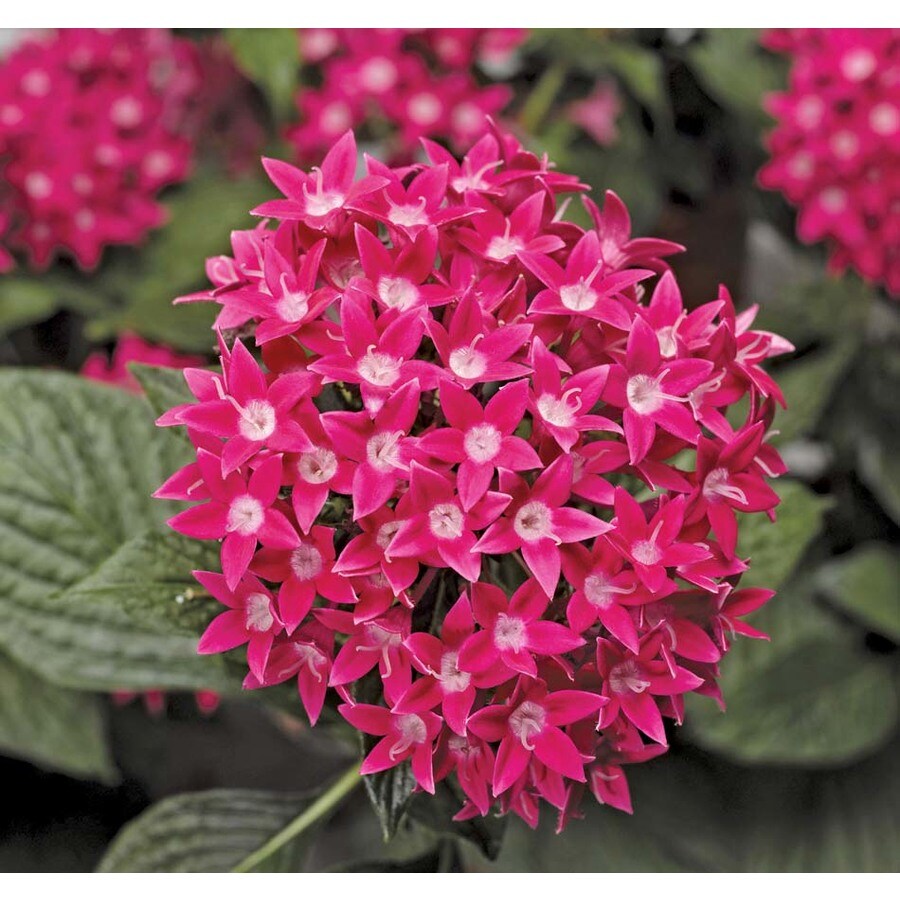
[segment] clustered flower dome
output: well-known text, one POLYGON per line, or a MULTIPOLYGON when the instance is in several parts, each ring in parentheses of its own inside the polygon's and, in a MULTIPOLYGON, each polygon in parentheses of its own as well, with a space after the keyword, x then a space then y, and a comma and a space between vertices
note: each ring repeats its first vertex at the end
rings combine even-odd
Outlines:
POLYGON ((792 62, 788 90, 768 96, 766 106, 778 123, 767 139, 771 159, 758 175, 763 187, 781 191, 798 212, 797 231, 802 242, 827 241, 831 267, 838 271, 851 267, 868 281, 884 284, 891 295, 900 296, 900 37, 900 29, 782 29, 769 31, 763 40, 771 49, 788 54, 792 62))
POLYGON ((71 256, 84 268, 95 267, 106 245, 136 243, 164 220, 164 211, 155 197, 163 187, 183 180, 188 175, 194 143, 184 130, 185 114, 199 81, 194 45, 165 31, 132 29, 111 30, 65 29, 26 40, 0 64, 0 202, 9 232, 4 239, 9 250, 26 252, 33 266, 46 267, 58 252, 71 256))
POLYGON ((301 160, 317 160, 347 129, 366 130, 372 139, 385 140, 390 157, 405 160, 412 157, 421 137, 439 138, 462 151, 484 132, 485 117, 498 114, 512 98, 508 85, 482 83, 485 79, 476 77, 476 68, 489 71, 503 67, 526 34, 520 29, 322 29, 307 29, 300 32, 302 62, 315 66, 322 82, 320 87, 304 86, 296 99, 301 122, 287 134, 301 160))
POLYGON ((180 300, 217 302, 222 370, 186 369, 185 378, 197 401, 171 409, 158 424, 186 426, 197 457, 160 487, 158 497, 196 502, 169 521, 182 535, 221 543, 221 572, 195 572, 198 582, 224 606, 200 639, 200 653, 221 653, 246 645, 247 689, 293 680, 313 725, 332 687, 344 719, 373 740, 361 772, 374 773, 409 762, 419 789, 431 793, 440 779, 455 778, 467 799, 458 819, 512 811, 534 826, 541 797, 560 812, 560 826, 577 814, 586 789, 601 802, 631 809, 623 768, 666 751, 665 718, 681 723, 686 692, 719 698, 718 665, 734 634, 761 636, 741 619, 771 597, 772 591, 737 587, 748 564, 737 552, 738 514, 772 513, 779 500, 765 479, 785 470, 765 436, 781 391, 760 365, 791 346, 776 335, 751 329, 755 309, 737 314, 727 291, 690 310, 663 258, 683 249, 669 241, 631 237, 628 212, 616 194, 607 191, 603 209, 581 198, 594 223, 588 230, 565 220, 563 194, 583 194, 587 187, 497 131, 483 136, 461 160, 425 140, 426 164, 393 169, 369 157, 360 178, 354 135, 346 132, 311 173, 270 158, 264 166, 283 196, 254 210, 269 220, 233 236, 233 256, 208 260, 212 289, 180 300), (724 413, 746 397, 746 419, 733 427, 724 413))

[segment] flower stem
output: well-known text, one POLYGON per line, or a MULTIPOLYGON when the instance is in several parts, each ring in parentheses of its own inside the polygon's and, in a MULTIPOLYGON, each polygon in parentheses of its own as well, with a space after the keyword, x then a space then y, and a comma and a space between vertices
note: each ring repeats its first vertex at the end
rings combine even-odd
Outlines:
POLYGON ((333 811, 340 803, 360 782, 359 762, 357 760, 337 781, 298 816, 258 849, 246 857, 234 868, 235 872, 250 872, 260 863, 315 823, 333 811))

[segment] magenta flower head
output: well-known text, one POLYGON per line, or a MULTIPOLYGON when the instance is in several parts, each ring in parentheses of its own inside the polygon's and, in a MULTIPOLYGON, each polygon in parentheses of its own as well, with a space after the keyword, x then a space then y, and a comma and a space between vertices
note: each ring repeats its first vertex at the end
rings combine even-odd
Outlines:
POLYGON ((900 298, 900 64, 900 40, 897 29, 775 29, 764 34, 764 45, 791 58, 791 70, 787 90, 767 96, 766 107, 777 123, 767 140, 771 159, 758 174, 762 187, 780 191, 797 211, 797 234, 804 243, 826 242, 830 265, 836 272, 851 268, 868 281, 883 285, 894 299, 900 298))
POLYGON ((357 158, 354 134, 345 132, 311 174, 269 159, 265 165, 285 197, 259 207, 270 220, 251 232, 234 232, 234 255, 209 262, 213 291, 192 297, 219 304, 221 370, 186 369, 185 377, 196 400, 162 415, 160 425, 186 426, 198 459, 171 477, 157 495, 195 503, 170 520, 173 528, 196 539, 221 542, 222 574, 198 573, 198 580, 226 607, 200 640, 202 653, 248 646, 248 689, 295 679, 309 719, 338 715, 368 738, 364 775, 408 765, 419 789, 432 794, 441 780, 454 779, 467 800, 456 818, 511 812, 535 825, 544 799, 568 822, 584 797, 631 810, 622 765, 639 763, 666 751, 668 718, 680 722, 684 693, 716 694, 717 667, 733 635, 762 636, 741 619, 771 597, 770 591, 735 589, 749 562, 739 557, 738 531, 744 516, 773 513, 778 501, 765 476, 785 469, 764 438, 779 390, 760 364, 790 346, 773 334, 751 331, 752 314, 737 315, 728 293, 686 308, 665 258, 681 248, 663 240, 633 238, 626 208, 609 192, 602 211, 586 200, 593 228, 562 221, 563 196, 586 188, 498 131, 483 137, 461 161, 427 142, 428 164, 399 168, 357 158), (750 414, 740 429, 728 424, 727 408, 745 397, 750 414))
MULTIPOLYGON (((12 249, 25 251, 33 265, 44 269, 58 253, 71 257, 83 268, 94 268, 106 246, 138 243, 165 219, 164 209, 155 199, 160 189, 186 179, 193 158, 192 98, 201 85, 200 59, 193 43, 161 30, 131 29, 64 29, 25 41, 0 64, 0 151, 3 210, 9 216, 7 244, 12 249)), ((0 272, 5 266, 0 249, 0 272)))
MULTIPOLYGON (((498 66, 509 69, 510 57, 526 36, 524 29, 421 29, 301 29, 299 36, 302 60, 316 68, 315 87, 307 80, 296 101, 301 122, 286 134, 301 159, 317 159, 350 127, 362 136, 384 140, 390 161, 408 161, 414 157, 422 138, 438 138, 462 150, 484 133, 486 117, 498 115, 512 97, 507 85, 483 83, 498 66)), ((405 186, 398 183, 397 188, 376 199, 373 208, 391 208, 405 186)), ((428 181, 446 180, 447 174, 438 170, 425 173, 428 181)), ((458 215, 459 209, 444 209, 442 215, 458 215)))

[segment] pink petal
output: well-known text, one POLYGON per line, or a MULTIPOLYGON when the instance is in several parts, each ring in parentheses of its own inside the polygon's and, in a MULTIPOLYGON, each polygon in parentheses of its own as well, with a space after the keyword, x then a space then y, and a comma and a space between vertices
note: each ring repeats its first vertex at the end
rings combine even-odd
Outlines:
POLYGON ((582 782, 586 780, 584 773, 584 762, 573 741, 562 731, 556 727, 551 726, 546 728, 534 739, 535 755, 549 768, 576 781, 582 782))

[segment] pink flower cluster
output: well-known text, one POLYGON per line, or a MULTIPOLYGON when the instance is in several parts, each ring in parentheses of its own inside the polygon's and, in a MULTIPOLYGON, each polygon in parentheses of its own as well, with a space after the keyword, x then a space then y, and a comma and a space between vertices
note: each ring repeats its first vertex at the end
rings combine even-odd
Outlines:
POLYGON ((831 267, 840 272, 849 266, 870 282, 883 283, 894 297, 900 296, 900 29, 783 29, 767 32, 764 42, 772 49, 789 54, 792 63, 788 91, 768 96, 765 106, 779 123, 767 139, 771 159, 758 175, 763 187, 781 191, 798 210, 797 231, 802 242, 827 241, 831 267))
POLYGON ((421 137, 439 138, 462 150, 486 131, 485 117, 497 115, 512 98, 508 86, 497 84, 482 86, 474 75, 476 64, 488 69, 504 63, 526 34, 522 29, 471 29, 308 29, 300 32, 302 62, 316 66, 321 78, 321 87, 303 87, 297 101, 301 122, 287 133, 301 159, 316 159, 349 128, 368 130, 372 139, 387 139, 388 156, 399 159, 411 158, 421 137))
POLYGON ((248 689, 296 679, 309 720, 317 721, 330 685, 342 700, 338 711, 357 729, 377 739, 361 770, 373 774, 408 761, 421 791, 454 773, 468 800, 458 817, 484 816, 495 803, 535 824, 541 797, 560 810, 562 824, 577 812, 585 787, 601 802, 631 808, 622 767, 665 751, 664 717, 682 721, 685 692, 718 696, 717 665, 733 633, 761 636, 740 619, 770 598, 771 591, 735 588, 748 563, 737 554, 738 513, 772 512, 779 499, 765 480, 785 470, 765 435, 781 393, 760 364, 791 346, 771 333, 752 330, 753 309, 737 315, 728 293, 688 310, 664 258, 683 248, 663 240, 631 238, 627 208, 609 191, 603 209, 583 198, 594 225, 586 230, 564 219, 559 197, 586 187, 496 131, 483 136, 460 161, 426 140, 427 164, 392 169, 368 157, 360 178, 354 135, 348 131, 310 173, 271 159, 264 166, 283 196, 254 210, 277 221, 233 236, 233 255, 208 261, 212 290, 183 299, 218 302, 221 343, 221 371, 185 370, 195 400, 163 414, 158 424, 186 426, 197 458, 159 488, 158 497, 196 502, 169 521, 183 535, 221 543, 222 572, 195 572, 200 584, 226 607, 200 638, 200 653, 221 653, 246 644, 248 689), (749 400, 746 422, 733 428, 723 414, 743 397, 749 400), (253 336, 264 365, 244 343, 253 336))
POLYGON ((0 168, 3 184, 0 200, 10 232, 6 238, 8 249, 26 251, 35 267, 46 267, 57 252, 69 253, 85 269, 96 265, 106 245, 136 243, 164 220, 164 211, 155 198, 160 189, 187 177, 194 142, 183 133, 185 109, 199 82, 194 45, 165 31, 126 29, 109 31, 62 29, 57 34, 26 40, 0 64, 0 168))

